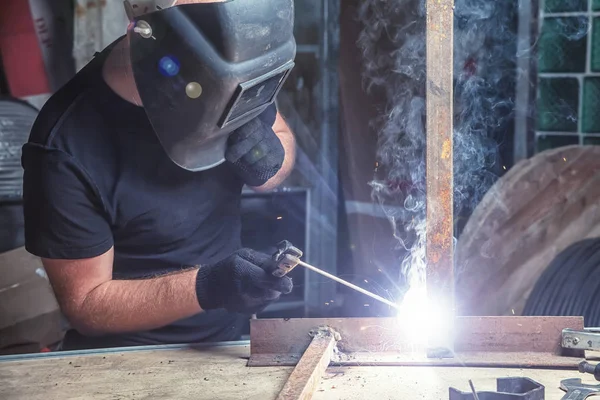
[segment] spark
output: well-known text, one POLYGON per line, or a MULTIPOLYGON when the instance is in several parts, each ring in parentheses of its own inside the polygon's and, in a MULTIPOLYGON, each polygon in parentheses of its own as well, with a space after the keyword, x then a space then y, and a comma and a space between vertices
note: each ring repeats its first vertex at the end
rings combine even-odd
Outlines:
POLYGON ((281 220, 283 217, 281 216, 277 216, 277 220, 281 220))

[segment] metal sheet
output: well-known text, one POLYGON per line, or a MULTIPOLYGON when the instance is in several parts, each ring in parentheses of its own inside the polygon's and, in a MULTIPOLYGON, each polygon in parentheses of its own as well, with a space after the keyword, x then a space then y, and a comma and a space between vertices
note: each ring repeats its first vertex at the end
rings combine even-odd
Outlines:
MULTIPOLYGON (((453 221, 453 40, 454 0, 427 0, 426 53, 427 79, 426 85, 427 119, 426 175, 427 187, 426 199, 427 213, 426 259, 427 263, 426 274, 428 296, 434 304, 449 307, 453 315, 454 304, 453 221)), ((446 347, 449 343, 439 343, 446 347)))
POLYGON ((311 342, 310 331, 322 327, 329 327, 340 333, 341 339, 338 343, 338 350, 342 353, 336 362, 342 365, 373 363, 377 365, 462 365, 479 366, 560 367, 575 368, 583 355, 581 351, 565 353, 561 346, 561 334, 563 329, 583 329, 583 317, 459 317, 454 321, 457 328, 454 342, 455 358, 442 360, 428 359, 425 354, 425 349, 412 345, 402 328, 402 321, 395 318, 302 319, 260 319, 251 321, 251 354, 249 366, 278 365, 295 365, 311 342))

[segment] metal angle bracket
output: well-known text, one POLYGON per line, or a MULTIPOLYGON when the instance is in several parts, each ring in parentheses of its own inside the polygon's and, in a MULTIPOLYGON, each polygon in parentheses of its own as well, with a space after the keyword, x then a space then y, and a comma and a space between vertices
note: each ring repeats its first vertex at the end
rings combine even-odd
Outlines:
MULTIPOLYGON (((478 400, 544 400, 545 396, 545 387, 539 383, 528 378, 522 377, 511 377, 507 378, 497 378, 497 392, 487 391, 476 392, 478 400)), ((463 392, 450 387, 449 400, 472 400, 474 396, 473 392, 463 392)))
POLYGON ((595 328, 584 328, 583 330, 565 329, 562 330, 562 338, 561 343, 563 348, 568 349, 587 350, 596 351, 600 350, 600 328, 593 327, 595 328))
POLYGON ((276 319, 265 319, 251 320, 251 355, 248 365, 253 367, 270 366, 296 365, 311 343, 309 332, 320 327, 330 327, 341 335, 334 364, 347 366, 356 365, 419 365, 494 366, 526 368, 539 367, 558 367, 576 370, 584 351, 575 349, 564 350, 561 345, 561 333, 565 328, 584 330, 583 317, 457 317, 454 324, 457 329, 454 336, 454 358, 446 358, 439 354, 426 354, 426 348, 413 345, 414 341, 404 328, 403 321, 397 318, 305 318, 284 320, 276 319))

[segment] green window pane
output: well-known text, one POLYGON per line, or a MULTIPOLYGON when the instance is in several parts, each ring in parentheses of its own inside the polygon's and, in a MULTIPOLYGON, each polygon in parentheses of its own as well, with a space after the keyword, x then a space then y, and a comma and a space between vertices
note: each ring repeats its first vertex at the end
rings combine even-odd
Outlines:
POLYGON ((600 0, 592 0, 592 5, 593 11, 600 11, 600 0))
POLYGON ((593 26, 591 38, 591 67, 592 71, 596 72, 600 72, 600 18, 593 18, 593 26))
POLYGON ((600 137, 585 137, 583 141, 585 145, 600 145, 600 137))
POLYGON ((586 78, 584 81, 582 112, 582 130, 587 133, 600 133, 600 78, 586 78))
POLYGON ((538 85, 539 91, 537 109, 538 122, 537 126, 539 131, 549 131, 576 132, 577 128, 579 95, 579 83, 577 79, 573 78, 541 78, 538 85))
POLYGON ((579 136, 574 136, 542 135, 537 138, 537 152, 541 152, 547 150, 565 146, 576 145, 579 143, 579 136))
POLYGON ((588 17, 566 17, 564 18, 546 18, 543 23, 539 41, 539 68, 540 72, 585 72, 588 23, 588 17))
POLYGON ((587 0, 545 0, 545 4, 544 11, 548 13, 557 12, 568 12, 587 11, 588 7, 588 3, 587 0))

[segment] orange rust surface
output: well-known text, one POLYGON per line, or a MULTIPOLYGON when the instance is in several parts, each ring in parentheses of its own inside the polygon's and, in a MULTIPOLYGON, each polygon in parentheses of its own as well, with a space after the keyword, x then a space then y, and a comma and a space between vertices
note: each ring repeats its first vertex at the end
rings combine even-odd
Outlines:
POLYGON ((452 144, 450 140, 446 139, 443 143, 442 147, 442 151, 441 155, 442 159, 449 159, 452 155, 452 144))
POLYGON ((427 290, 444 298, 453 303, 453 287, 454 283, 453 262, 453 108, 453 0, 427 0, 427 30, 426 34, 427 62, 426 96, 427 104, 427 166, 427 239, 426 244, 427 272, 427 290))

